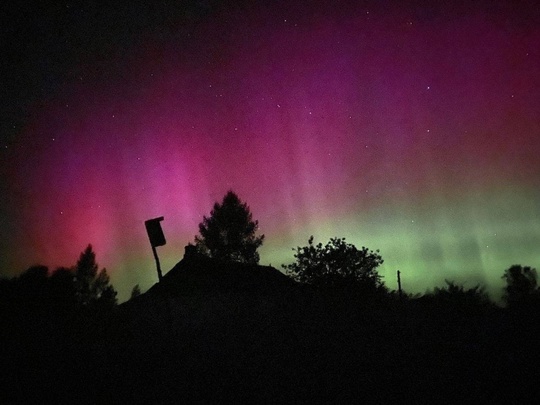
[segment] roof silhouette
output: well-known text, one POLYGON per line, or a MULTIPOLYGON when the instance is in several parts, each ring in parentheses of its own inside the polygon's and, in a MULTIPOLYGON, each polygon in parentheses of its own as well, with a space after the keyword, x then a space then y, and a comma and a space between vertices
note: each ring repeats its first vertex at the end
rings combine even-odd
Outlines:
POLYGON ((157 283, 148 290, 146 294, 152 295, 156 294, 160 295, 165 293, 169 295, 187 296, 195 294, 234 293, 243 295, 260 294, 265 295, 279 293, 297 286, 294 281, 278 270, 270 266, 265 266, 236 262, 217 260, 198 253, 192 245, 186 246, 184 258, 165 274, 161 282, 157 283))

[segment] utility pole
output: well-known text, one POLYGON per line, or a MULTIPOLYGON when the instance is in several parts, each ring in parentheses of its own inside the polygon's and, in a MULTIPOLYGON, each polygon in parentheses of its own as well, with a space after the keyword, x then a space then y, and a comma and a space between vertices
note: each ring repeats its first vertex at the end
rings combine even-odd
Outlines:
POLYGON ((400 302, 402 299, 402 294, 401 279, 400 275, 401 273, 398 269, 397 271, 397 275, 398 289, 400 302))
POLYGON ((164 218, 163 216, 145 221, 145 225, 149 238, 156 263, 158 276, 160 283, 163 278, 159 260, 156 249, 157 246, 162 246, 166 244, 166 242, 160 223, 164 218))

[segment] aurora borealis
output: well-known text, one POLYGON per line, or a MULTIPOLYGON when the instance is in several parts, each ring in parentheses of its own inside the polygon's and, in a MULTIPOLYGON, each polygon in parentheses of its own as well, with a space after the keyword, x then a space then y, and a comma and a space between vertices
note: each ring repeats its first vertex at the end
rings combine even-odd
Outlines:
MULTIPOLYGON (((395 271, 401 269, 403 288, 412 293, 442 285, 445 279, 486 284, 496 298, 504 270, 514 263, 540 267, 540 17, 532 2, 512 7, 509 2, 433 7, 397 2, 375 5, 364 2, 312 2, 215 2, 196 2, 198 12, 174 12, 166 22, 156 17, 126 11, 124 24, 138 28, 128 39, 117 33, 90 41, 91 49, 78 49, 79 44, 60 43, 58 53, 39 52, 40 62, 21 43, 16 64, 32 64, 28 76, 42 69, 55 71, 37 84, 42 91, 24 105, 28 112, 21 125, 2 135, 0 157, 1 188, 0 275, 12 276, 39 262, 52 268, 72 265, 89 242, 94 246, 100 267, 106 267, 122 302, 136 283, 144 290, 158 280, 143 221, 162 215, 167 245, 157 249, 165 272, 182 258, 184 245, 193 240, 203 217, 230 188, 246 201, 266 238, 260 251, 261 263, 276 266, 293 261, 292 247, 305 245, 310 235, 324 244, 332 236, 345 237, 349 243, 379 250, 385 261, 381 271, 389 288, 396 288, 395 271)), ((67 32, 83 39, 91 25, 106 18, 75 5, 65 18, 67 32)), ((50 46, 65 38, 52 25, 45 27, 46 39, 32 39, 50 46)), ((8 71, 14 76, 19 65, 8 71)))

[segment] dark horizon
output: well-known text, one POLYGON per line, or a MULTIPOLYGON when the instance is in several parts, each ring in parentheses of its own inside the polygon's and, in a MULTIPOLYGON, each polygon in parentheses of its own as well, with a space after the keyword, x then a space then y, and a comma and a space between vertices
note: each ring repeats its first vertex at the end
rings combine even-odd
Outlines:
MULTIPOLYGON (((507 309, 496 308, 483 299, 481 292, 450 287, 429 297, 400 297, 382 291, 344 288, 311 288, 298 284, 270 267, 212 259, 189 248, 183 260, 152 289, 119 306, 84 303, 55 281, 46 288, 40 288, 43 272, 10 283, 0 282, 0 355, 4 361, 0 373, 0 386, 3 399, 11 403, 202 403, 341 403, 362 401, 366 403, 457 403, 534 402, 538 398, 536 375, 530 371, 536 369, 539 358, 535 343, 540 330, 535 320, 540 310, 540 293, 522 295, 507 309), (4 294, 10 287, 30 294, 7 301, 4 294)), ((81 257, 80 263, 87 269, 93 264, 81 257)))

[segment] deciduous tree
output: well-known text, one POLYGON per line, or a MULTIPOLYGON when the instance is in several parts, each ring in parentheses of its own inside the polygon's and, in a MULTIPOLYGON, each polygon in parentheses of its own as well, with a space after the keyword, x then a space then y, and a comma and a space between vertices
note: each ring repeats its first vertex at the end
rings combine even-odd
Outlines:
POLYGON ((374 290, 383 287, 383 282, 377 271, 378 266, 382 264, 383 260, 378 251, 372 251, 365 247, 359 249, 355 246, 346 242, 345 238, 332 238, 324 247, 321 243, 314 245, 312 235, 308 241, 308 245, 303 247, 296 247, 294 256, 297 262, 282 267, 297 281, 321 287, 340 287, 351 286, 374 290))

